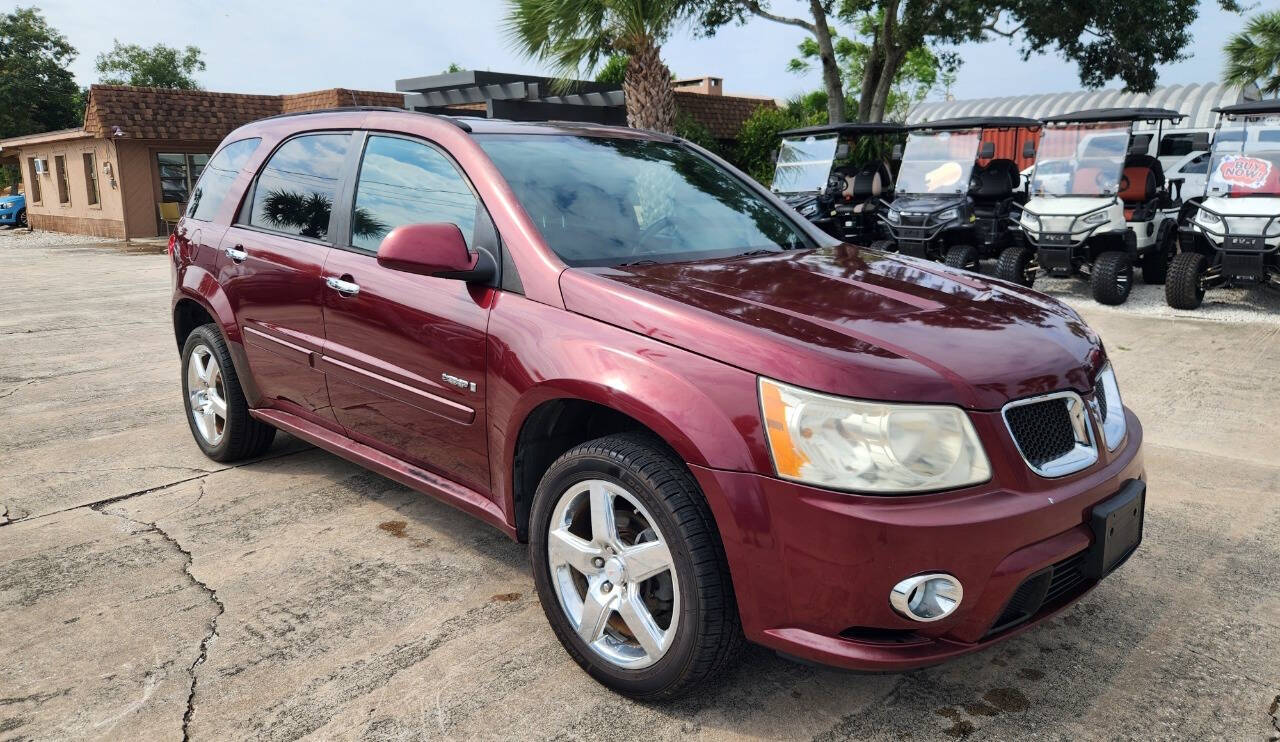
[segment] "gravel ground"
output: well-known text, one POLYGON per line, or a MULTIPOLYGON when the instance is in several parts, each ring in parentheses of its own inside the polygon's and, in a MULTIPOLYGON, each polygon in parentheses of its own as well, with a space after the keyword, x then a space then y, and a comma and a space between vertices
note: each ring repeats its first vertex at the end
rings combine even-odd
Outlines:
POLYGON ((1034 285, 1035 289, 1066 302, 1078 309, 1085 307, 1091 310, 1144 316, 1229 322, 1255 322, 1280 324, 1280 289, 1255 285, 1243 288, 1219 288, 1208 291, 1201 307, 1195 310, 1177 310, 1166 305, 1164 285, 1147 285, 1142 282, 1139 273, 1129 298, 1125 304, 1118 306, 1101 305, 1092 299, 1087 278, 1038 278, 1034 285))
POLYGON ((38 230, 35 231, 6 227, 0 229, 0 247, 44 247, 106 243, 117 241, 110 239, 38 230))

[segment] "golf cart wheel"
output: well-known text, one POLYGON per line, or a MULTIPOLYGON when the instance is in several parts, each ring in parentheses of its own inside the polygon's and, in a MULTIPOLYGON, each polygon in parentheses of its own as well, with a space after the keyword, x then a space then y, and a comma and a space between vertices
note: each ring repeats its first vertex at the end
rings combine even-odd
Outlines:
POLYGON ((18 211, 15 228, 28 228, 27 213, 25 208, 18 211))
POLYGON ((1151 285, 1158 285, 1166 282, 1170 264, 1176 252, 1176 230, 1169 230, 1165 238, 1158 244, 1148 251, 1141 259, 1142 275, 1144 283, 1151 285))
POLYGON ((950 246, 943 261, 950 267, 973 271, 977 271, 979 267, 979 258, 977 250, 974 246, 961 244, 950 246))
POLYGON ((217 325, 210 322, 193 330, 186 340, 182 353, 182 386, 187 418, 193 437, 205 455, 216 461, 229 462, 260 455, 269 447, 275 435, 275 429, 251 416, 226 344, 217 325))
POLYGON ((1132 261, 1127 254, 1115 251, 1101 253, 1094 263, 1091 272, 1092 293, 1095 300, 1101 304, 1114 305, 1124 304, 1132 290, 1133 270, 1132 261))
POLYGON ((1035 254, 1031 249, 1024 247, 1010 247, 1002 251, 997 262, 996 271, 996 277, 1008 281, 1027 287, 1031 287, 1035 281, 1037 270, 1031 265, 1035 254))
POLYGON ((1165 285, 1166 302, 1171 307, 1179 309, 1190 310, 1198 308, 1202 302, 1205 292, 1203 277, 1207 263, 1205 256, 1197 252, 1184 252, 1177 255, 1171 263, 1165 285))
POLYGON ((869 247, 874 250, 885 252, 897 252, 897 246, 895 241, 887 239, 874 240, 869 247))
POLYGON ((742 633, 722 543, 706 500, 683 462, 652 436, 632 432, 610 435, 575 446, 549 467, 535 492, 530 521, 530 559, 539 600, 552 629, 571 657, 597 681, 623 695, 650 700, 669 698, 706 679, 723 673, 728 663, 741 653, 742 633))

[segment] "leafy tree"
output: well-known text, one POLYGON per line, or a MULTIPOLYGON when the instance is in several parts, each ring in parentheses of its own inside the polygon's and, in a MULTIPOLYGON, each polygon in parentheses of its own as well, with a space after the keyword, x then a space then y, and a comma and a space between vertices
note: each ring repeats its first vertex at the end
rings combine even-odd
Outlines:
POLYGON ((456 63, 451 63, 444 69, 442 74, 449 74, 461 72, 465 71, 465 68, 456 63))
MULTIPOLYGON (((1050 50, 1077 64, 1082 85, 1095 89, 1118 76, 1129 90, 1147 92, 1156 84, 1158 65, 1187 58, 1190 39, 1188 28, 1198 15, 1197 0, 1047 0, 809 0, 807 18, 778 15, 769 10, 768 0, 700 0, 699 19, 705 33, 713 33, 717 27, 753 16, 806 29, 817 45, 831 122, 845 121, 844 89, 832 26, 837 22, 852 25, 869 14, 875 18, 863 67, 858 110, 863 121, 882 121, 889 106, 889 96, 907 57, 920 47, 1004 38, 1019 43, 1023 58, 1050 50)), ((1217 0, 1222 8, 1239 12, 1238 0, 1217 0)))
POLYGON ((75 59, 77 52, 58 31, 50 27, 37 8, 19 8, 0 16, 0 138, 5 138, 78 126, 82 123, 83 107, 79 89, 67 67, 75 59))
POLYGON ((1280 10, 1259 13, 1250 19, 1244 31, 1231 37, 1223 49, 1228 59, 1224 79, 1228 83, 1241 86, 1257 83, 1263 94, 1274 96, 1280 95, 1280 10))
POLYGON ((161 44, 148 48, 135 44, 122 44, 115 39, 112 49, 96 56, 96 67, 102 83, 188 90, 197 90, 201 88, 194 77, 195 73, 207 69, 200 48, 190 45, 181 50, 161 44))
POLYGON ((661 57, 661 47, 676 26, 689 14, 690 0, 510 0, 506 24, 507 32, 518 49, 531 57, 552 64, 562 78, 569 79, 595 67, 606 57, 620 53, 628 56, 623 82, 629 125, 672 133, 675 127, 676 109, 671 73, 661 57))
POLYGON ((595 82, 613 84, 620 87, 624 84, 626 70, 628 65, 629 57, 624 54, 614 54, 609 56, 595 76, 595 82))
POLYGON ((723 155, 720 144, 708 127, 686 112, 679 111, 676 117, 674 134, 696 144, 716 154, 723 155))

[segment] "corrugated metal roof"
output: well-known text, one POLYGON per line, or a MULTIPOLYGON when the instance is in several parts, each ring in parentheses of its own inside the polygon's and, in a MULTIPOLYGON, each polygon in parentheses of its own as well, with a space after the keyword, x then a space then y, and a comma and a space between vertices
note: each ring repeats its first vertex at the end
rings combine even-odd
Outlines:
MULTIPOLYGON (((1059 93, 944 101, 927 101, 916 105, 908 113, 906 123, 911 124, 927 121, 968 116, 1020 116, 1041 119, 1045 117, 1086 109, 1120 107, 1170 108, 1188 115, 1176 129, 1211 129, 1216 121, 1212 108, 1260 98, 1255 86, 1246 89, 1214 83, 1159 86, 1147 94, 1126 92, 1118 89, 1086 90, 1059 93)), ((1140 122, 1137 128, 1154 128, 1140 122)))

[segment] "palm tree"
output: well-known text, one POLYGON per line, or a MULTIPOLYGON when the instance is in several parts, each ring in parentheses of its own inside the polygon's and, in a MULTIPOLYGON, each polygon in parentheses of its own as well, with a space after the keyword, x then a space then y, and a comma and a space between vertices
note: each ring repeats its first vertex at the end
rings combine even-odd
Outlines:
POLYGON ((1274 96, 1280 94, 1280 11, 1272 11, 1259 14, 1250 19, 1244 31, 1231 37, 1224 48, 1227 59, 1225 82, 1241 86, 1257 82, 1263 94, 1274 96))
POLYGON ((677 24, 686 18, 690 12, 691 0, 510 0, 505 29, 517 48, 529 56, 553 65, 561 78, 568 79, 595 68, 602 60, 614 54, 626 54, 629 58, 623 82, 628 124, 633 127, 674 133, 676 114, 675 98, 670 71, 661 58, 661 47, 677 24))

